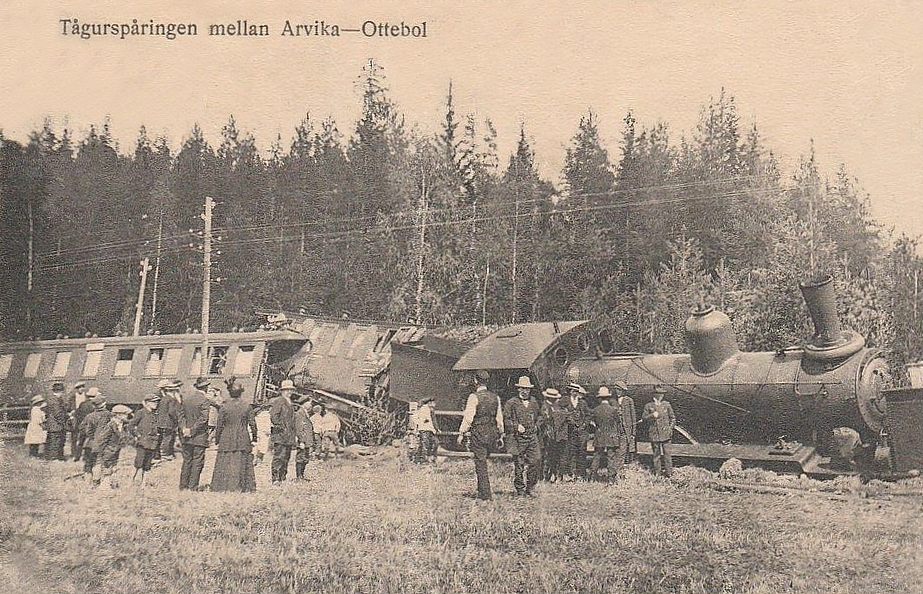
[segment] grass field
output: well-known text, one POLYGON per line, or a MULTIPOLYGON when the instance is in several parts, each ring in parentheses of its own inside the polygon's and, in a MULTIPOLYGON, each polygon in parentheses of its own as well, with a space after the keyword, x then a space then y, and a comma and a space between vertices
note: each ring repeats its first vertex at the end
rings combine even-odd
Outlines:
MULTIPOLYGON (((613 592, 868 593, 923 592, 923 498, 911 496, 861 497, 856 482, 820 485, 821 491, 779 495, 722 491, 708 486, 715 475, 695 468, 680 468, 671 482, 653 478, 642 468, 630 469, 624 481, 616 486, 576 483, 540 485, 535 499, 513 498, 510 466, 499 462, 490 469, 498 495, 490 504, 473 499, 473 471, 469 460, 449 461, 437 467, 406 467, 393 455, 310 464, 308 482, 268 486, 268 462, 259 469, 257 494, 178 493, 178 459, 153 470, 154 483, 143 490, 128 486, 130 451, 123 452, 120 489, 92 489, 78 479, 63 481, 80 470, 77 464, 26 460, 21 447, 7 442, 0 450, 2 513, 0 520, 0 591, 27 594, 77 593, 304 592, 613 592), (835 489, 843 494, 835 501, 822 492, 835 489)), ((879 486, 883 493, 906 486, 879 486)))

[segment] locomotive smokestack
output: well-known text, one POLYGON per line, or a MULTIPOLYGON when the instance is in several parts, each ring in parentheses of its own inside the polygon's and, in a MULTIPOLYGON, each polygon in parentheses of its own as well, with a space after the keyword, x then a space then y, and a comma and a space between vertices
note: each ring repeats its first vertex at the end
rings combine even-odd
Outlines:
POLYGON ((805 348, 807 357, 814 359, 836 359, 854 354, 865 345, 864 338, 855 332, 842 330, 836 311, 836 301, 832 276, 822 275, 801 283, 800 288, 814 326, 815 334, 805 348))
POLYGON ((827 348, 843 343, 844 339, 836 311, 836 301, 832 276, 824 275, 801 283, 800 288, 814 326, 815 332, 811 341, 813 345, 819 348, 827 348))
POLYGON ((739 353, 736 336, 730 320, 727 315, 709 306, 692 312, 691 316, 686 320, 686 341, 689 348, 692 368, 697 374, 710 375, 718 372, 726 361, 739 353))

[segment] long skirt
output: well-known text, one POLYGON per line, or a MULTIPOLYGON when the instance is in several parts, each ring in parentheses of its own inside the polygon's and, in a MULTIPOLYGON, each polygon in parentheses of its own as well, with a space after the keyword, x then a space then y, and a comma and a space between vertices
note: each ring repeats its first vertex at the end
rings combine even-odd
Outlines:
POLYGON ((228 491, 251 492, 256 490, 256 486, 252 455, 250 451, 218 451, 217 457, 210 487, 212 491, 228 491))

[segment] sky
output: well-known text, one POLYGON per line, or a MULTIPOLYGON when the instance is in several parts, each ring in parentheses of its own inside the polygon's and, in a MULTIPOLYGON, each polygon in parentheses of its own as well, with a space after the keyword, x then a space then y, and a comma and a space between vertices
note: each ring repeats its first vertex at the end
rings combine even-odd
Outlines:
POLYGON ((843 162, 870 196, 872 214, 899 233, 923 234, 923 3, 910 1, 738 2, 544 1, 411 1, 382 0, 244 1, 6 0, 0 7, 0 129, 7 138, 23 140, 47 118, 74 131, 78 138, 108 117, 122 152, 131 151, 142 123, 151 136, 164 135, 175 149, 197 122, 215 145, 230 114, 265 149, 280 133, 285 145, 306 111, 319 120, 330 114, 347 133, 360 113, 356 81, 364 63, 372 57, 384 67, 390 93, 409 122, 434 133, 444 115, 446 88, 452 80, 457 114, 493 119, 503 156, 513 150, 522 123, 533 143, 540 171, 551 180, 559 179, 566 147, 587 108, 598 114, 601 136, 616 161, 623 119, 629 108, 644 127, 667 121, 675 140, 692 132, 701 107, 724 89, 735 98, 743 125, 755 124, 788 173, 813 144, 821 169, 832 174, 843 162), (171 40, 160 37, 99 37, 86 40, 62 33, 61 18, 92 22, 196 22, 199 35, 171 40), (295 24, 319 20, 358 30, 365 21, 427 24, 426 39, 369 37, 346 32, 340 37, 281 37, 286 19, 295 24), (270 37, 209 37, 208 24, 245 20, 270 25, 270 37))

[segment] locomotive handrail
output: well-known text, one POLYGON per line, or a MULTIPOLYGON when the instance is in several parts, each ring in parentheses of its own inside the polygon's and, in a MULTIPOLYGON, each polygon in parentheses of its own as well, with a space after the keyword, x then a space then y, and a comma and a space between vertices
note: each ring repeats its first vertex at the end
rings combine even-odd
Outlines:
MULTIPOLYGON (((688 395, 731 408, 747 414, 753 414, 752 411, 718 399, 698 394, 693 391, 680 389, 680 391, 688 395)), ((640 369, 640 370, 657 379, 663 384, 673 386, 686 384, 676 384, 668 381, 651 371, 641 362, 637 359, 633 359, 631 363, 640 369)))

